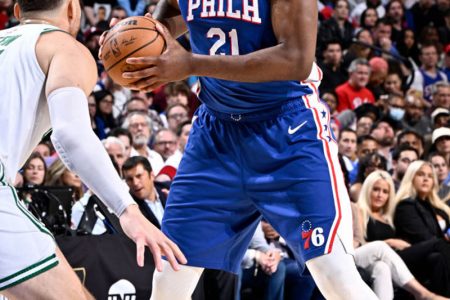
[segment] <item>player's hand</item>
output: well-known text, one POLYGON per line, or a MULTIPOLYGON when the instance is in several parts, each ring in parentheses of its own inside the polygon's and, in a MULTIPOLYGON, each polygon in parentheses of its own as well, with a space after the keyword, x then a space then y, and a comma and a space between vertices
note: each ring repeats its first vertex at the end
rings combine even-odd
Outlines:
POLYGON ((281 254, 279 250, 277 249, 271 249, 266 253, 270 259, 269 263, 270 273, 271 274, 276 272, 277 270, 277 268, 281 260, 281 254))
POLYGON ((137 247, 137 262, 140 267, 144 267, 144 255, 146 245, 152 253, 156 268, 160 273, 162 270, 162 263, 161 256, 164 255, 171 265, 174 270, 180 270, 179 263, 186 265, 187 261, 180 249, 142 215, 137 205, 130 205, 120 217, 120 222, 123 229, 127 236, 135 242, 137 247))
POLYGON ((190 75, 192 54, 184 49, 171 35, 167 28, 158 22, 156 28, 163 36, 166 42, 166 49, 160 56, 150 57, 144 57, 128 58, 126 62, 132 65, 147 65, 148 68, 133 72, 125 72, 123 75, 124 78, 133 79, 137 81, 129 86, 131 89, 140 90, 147 92, 154 90, 160 86, 170 82, 182 80, 186 78, 190 75))

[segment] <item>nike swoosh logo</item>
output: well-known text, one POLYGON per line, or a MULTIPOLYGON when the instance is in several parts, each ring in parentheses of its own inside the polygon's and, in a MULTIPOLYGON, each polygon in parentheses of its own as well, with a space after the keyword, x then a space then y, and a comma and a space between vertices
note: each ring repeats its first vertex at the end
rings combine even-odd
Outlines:
POLYGON ((289 126, 288 131, 289 134, 291 135, 295 133, 296 132, 308 122, 306 121, 303 122, 303 123, 294 128, 291 128, 291 126, 289 126))

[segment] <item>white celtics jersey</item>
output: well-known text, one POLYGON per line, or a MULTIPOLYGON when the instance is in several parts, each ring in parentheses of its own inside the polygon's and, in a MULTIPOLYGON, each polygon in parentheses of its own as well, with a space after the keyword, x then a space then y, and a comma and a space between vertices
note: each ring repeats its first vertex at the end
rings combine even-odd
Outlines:
POLYGON ((5 169, 6 180, 13 181, 18 170, 24 163, 43 136, 50 128, 49 112, 45 96, 45 76, 38 63, 35 51, 37 41, 42 32, 57 30, 57 28, 49 25, 37 24, 27 24, 0 31, 0 141, 0 161, 3 165, 0 169, 5 169))

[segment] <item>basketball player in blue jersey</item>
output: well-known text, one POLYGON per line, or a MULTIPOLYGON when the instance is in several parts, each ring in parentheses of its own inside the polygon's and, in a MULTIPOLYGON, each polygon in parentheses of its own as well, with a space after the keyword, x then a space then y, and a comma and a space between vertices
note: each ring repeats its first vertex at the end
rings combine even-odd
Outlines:
POLYGON ((326 299, 377 299, 357 273, 352 254, 352 232, 350 203, 337 157, 337 145, 330 128, 330 115, 326 105, 318 98, 317 89, 321 79, 321 72, 314 62, 317 27, 317 0, 183 0, 161 0, 154 16, 166 26, 157 25, 167 42, 167 50, 159 57, 129 58, 127 63, 148 65, 147 69, 122 75, 136 80, 134 88, 149 91, 168 82, 184 79, 191 75, 199 76, 201 89, 199 97, 203 104, 198 110, 186 148, 169 196, 162 225, 163 232, 178 244, 188 259, 188 266, 182 266, 180 272, 173 272, 166 263, 163 273, 155 273, 152 296, 154 300, 189 299, 204 268, 237 272, 242 258, 255 229, 262 216, 269 221, 290 245, 301 268, 307 266, 326 299), (172 38, 186 31, 190 32, 192 54, 186 51, 172 38))

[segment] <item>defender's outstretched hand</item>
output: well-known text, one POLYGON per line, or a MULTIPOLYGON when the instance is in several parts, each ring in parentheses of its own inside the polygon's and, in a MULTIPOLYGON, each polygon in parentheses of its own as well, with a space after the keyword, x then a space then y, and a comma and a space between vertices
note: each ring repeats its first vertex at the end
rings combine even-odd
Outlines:
POLYGON ((142 215, 137 205, 130 205, 120 217, 120 223, 126 235, 136 243, 137 251, 137 262, 140 267, 144 266, 144 255, 146 245, 152 253, 156 268, 160 273, 162 270, 162 266, 161 255, 165 256, 174 270, 179 271, 179 263, 186 265, 187 261, 180 249, 142 215))
POLYGON ((122 75, 126 78, 131 78, 136 79, 135 83, 130 86, 133 89, 141 90, 149 92, 166 83, 185 79, 190 75, 192 54, 184 49, 171 35, 167 28, 157 21, 156 28, 160 34, 162 34, 166 42, 166 49, 160 56, 152 57, 146 57, 128 58, 126 63, 133 65, 147 65, 147 68, 133 72, 127 72, 122 75))

